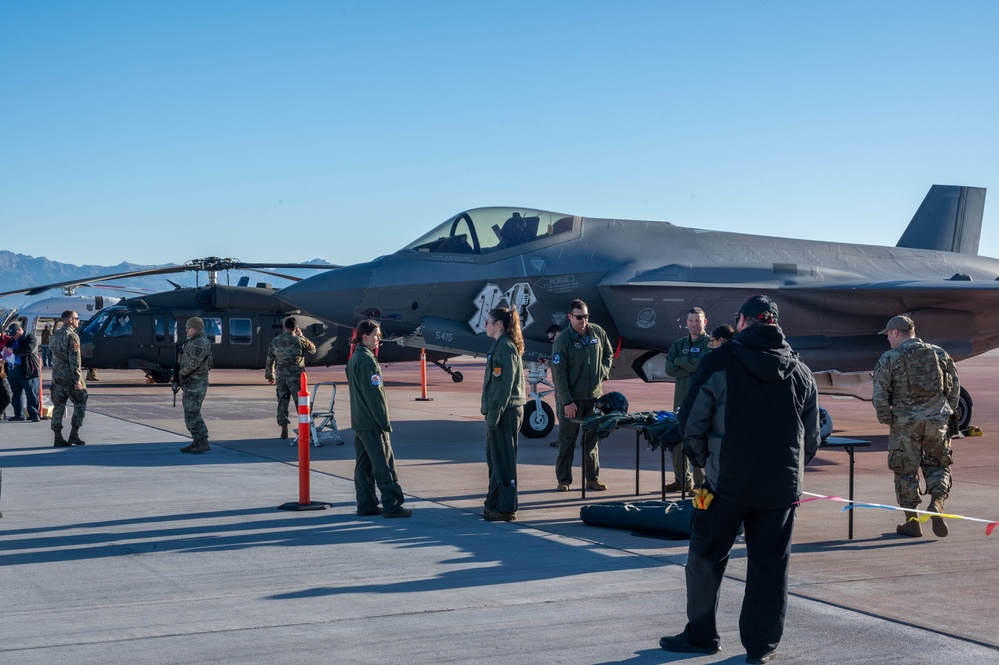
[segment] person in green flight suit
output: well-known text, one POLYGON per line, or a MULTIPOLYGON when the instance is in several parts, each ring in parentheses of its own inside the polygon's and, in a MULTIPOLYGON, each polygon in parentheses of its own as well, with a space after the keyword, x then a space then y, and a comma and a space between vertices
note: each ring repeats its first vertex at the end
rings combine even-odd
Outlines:
POLYGON ((525 381, 522 360, 524 345, 517 311, 505 308, 494 308, 488 314, 486 320, 486 334, 495 341, 487 356, 482 392, 480 413, 486 418, 486 459, 489 477, 488 489, 484 504, 483 518, 487 521, 515 521, 517 516, 517 457, 518 435, 523 419, 523 406, 526 402, 525 381))
MULTIPOLYGON (((576 438, 581 425, 570 421, 584 419, 593 415, 595 402, 602 396, 602 382, 609 377, 613 359, 613 350, 603 328, 590 322, 587 304, 578 298, 570 302, 567 312, 571 326, 558 336, 553 345, 552 374, 564 418, 560 419, 558 456, 556 461, 557 491, 569 491, 572 481, 572 464, 576 438)), ((608 487, 599 480, 600 467, 596 428, 591 428, 582 434, 583 454, 588 455, 586 489, 604 492, 608 487)))
MULTIPOLYGON (((691 379, 703 357, 712 350, 710 346, 711 338, 705 332, 707 321, 704 311, 699 306, 689 310, 686 321, 688 334, 673 342, 668 353, 665 366, 666 373, 675 379, 673 411, 678 413, 687 395, 691 379)), ((672 451, 672 463, 675 476, 674 482, 664 487, 665 491, 680 491, 686 484, 686 491, 691 492, 704 481, 704 476, 700 468, 692 468, 686 459, 681 445, 675 445, 672 451)))
POLYGON ((351 423, 354 434, 355 462, 354 479, 358 516, 382 515, 386 518, 409 518, 413 512, 403 507, 405 498, 398 480, 394 455, 390 439, 391 427, 380 365, 375 356, 381 337, 379 325, 375 320, 367 319, 359 323, 350 342, 353 348, 346 369, 350 398, 351 423), (381 494, 382 507, 378 505, 378 498, 375 491, 376 484, 381 494))

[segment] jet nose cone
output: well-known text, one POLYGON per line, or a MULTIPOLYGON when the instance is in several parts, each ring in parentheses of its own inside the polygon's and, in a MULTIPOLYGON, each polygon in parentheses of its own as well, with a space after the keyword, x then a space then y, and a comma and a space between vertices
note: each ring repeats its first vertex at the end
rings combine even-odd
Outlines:
POLYGON ((370 279, 370 268, 366 265, 357 265, 333 270, 298 282, 278 292, 276 296, 293 307, 323 320, 352 327, 362 315, 360 313, 370 279))

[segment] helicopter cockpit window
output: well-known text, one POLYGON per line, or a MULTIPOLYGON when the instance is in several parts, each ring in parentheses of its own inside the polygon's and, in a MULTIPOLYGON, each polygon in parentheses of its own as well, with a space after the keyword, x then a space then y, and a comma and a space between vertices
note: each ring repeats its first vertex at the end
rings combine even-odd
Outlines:
POLYGON ((222 340, 222 322, 221 318, 203 317, 205 328, 204 333, 209 340, 214 344, 219 344, 222 340))
POLYGON ((229 321, 229 335, 231 344, 241 344, 246 345, 252 343, 252 333, 253 329, 251 319, 247 318, 231 318, 229 321))
POLYGON ((132 321, 130 312, 121 312, 119 313, 113 313, 109 322, 104 332, 104 336, 113 338, 122 337, 131 337, 133 333, 132 321))
POLYGON ((406 247, 417 252, 444 253, 482 254, 528 243, 572 230, 574 217, 562 214, 528 209, 498 208, 480 208, 460 213, 406 247))
POLYGON ((100 313, 89 321, 83 328, 82 332, 87 333, 92 336, 96 336, 100 329, 107 319, 111 316, 110 312, 100 312, 100 313))

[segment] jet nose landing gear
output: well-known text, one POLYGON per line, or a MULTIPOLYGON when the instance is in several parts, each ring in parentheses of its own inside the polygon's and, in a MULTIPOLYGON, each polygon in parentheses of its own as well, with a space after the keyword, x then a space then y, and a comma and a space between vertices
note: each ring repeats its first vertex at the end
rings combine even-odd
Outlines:
POLYGON ((555 426, 555 413, 551 406, 543 400, 544 396, 554 393, 554 385, 547 380, 547 367, 544 363, 536 362, 529 362, 527 366, 526 379, 529 386, 528 400, 524 407, 524 418, 520 431, 526 438, 541 438, 547 436, 555 426), (539 385, 550 387, 549 390, 538 391, 539 385))
POLYGON ((463 374, 459 371, 453 370, 447 362, 442 360, 432 360, 431 362, 451 376, 453 382, 460 383, 463 381, 463 374))

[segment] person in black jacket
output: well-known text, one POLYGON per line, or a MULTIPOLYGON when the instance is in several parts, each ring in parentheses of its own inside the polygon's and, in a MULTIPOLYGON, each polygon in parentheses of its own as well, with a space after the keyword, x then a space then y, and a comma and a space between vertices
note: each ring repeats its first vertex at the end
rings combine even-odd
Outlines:
POLYGON ((692 522, 686 574, 688 624, 680 635, 662 637, 659 645, 667 651, 715 654, 720 650, 716 618, 720 587, 731 550, 740 528, 744 526, 748 569, 745 594, 739 624, 741 640, 747 652, 747 663, 765 663, 773 658, 782 635, 787 601, 788 567, 796 501, 801 497, 804 466, 818 450, 820 434, 816 384, 810 371, 788 345, 778 324, 778 306, 767 296, 754 296, 745 302, 737 316, 736 337, 701 360, 679 417, 687 457, 705 472, 705 487, 696 498, 692 522))
POLYGON ((12 395, 12 401, 14 416, 10 421, 24 421, 22 393, 27 404, 27 419, 33 422, 40 422, 39 403, 40 379, 40 366, 37 340, 34 335, 25 332, 20 322, 11 322, 8 328, 9 340, 6 347, 11 353, 4 353, 12 395))

